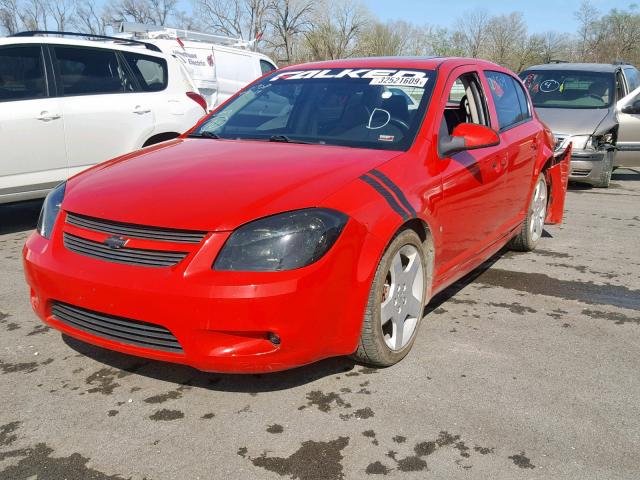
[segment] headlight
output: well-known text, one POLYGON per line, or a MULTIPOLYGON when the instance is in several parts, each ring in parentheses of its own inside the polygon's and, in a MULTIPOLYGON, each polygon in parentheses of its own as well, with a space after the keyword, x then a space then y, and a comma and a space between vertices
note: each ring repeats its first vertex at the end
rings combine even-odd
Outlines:
POLYGON ((592 140, 591 135, 578 135, 576 136, 572 136, 567 138, 566 143, 571 142, 573 143, 573 150, 588 150, 593 149, 592 140))
POLYGON ((213 268, 217 270, 252 271, 277 271, 290 270, 307 266, 317 261, 332 247, 346 224, 348 217, 341 213, 330 209, 312 208, 279 214, 254 221, 237 229, 227 240, 215 262, 213 268))
POLYGON ((37 226, 37 232, 45 238, 50 238, 53 227, 58 216, 65 192, 66 182, 63 182, 52 190, 47 196, 44 201, 38 221, 37 226))

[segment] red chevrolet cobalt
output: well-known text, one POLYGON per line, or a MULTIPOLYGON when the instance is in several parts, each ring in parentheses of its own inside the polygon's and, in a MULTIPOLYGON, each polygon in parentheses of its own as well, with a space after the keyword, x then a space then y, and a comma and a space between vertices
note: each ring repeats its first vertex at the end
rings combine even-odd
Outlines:
POLYGON ((506 245, 518 250, 533 250, 542 235, 544 222, 557 223, 562 219, 570 152, 554 152, 554 137, 535 115, 528 94, 515 74, 494 64, 478 60, 381 58, 337 61, 295 66, 269 74, 234 96, 183 137, 117 158, 77 175, 52 191, 45 201, 37 229, 24 247, 24 265, 34 311, 49 325, 77 339, 128 354, 190 365, 209 372, 259 372, 283 370, 333 356, 352 354, 367 365, 388 366, 400 361, 412 348, 428 300, 506 245))

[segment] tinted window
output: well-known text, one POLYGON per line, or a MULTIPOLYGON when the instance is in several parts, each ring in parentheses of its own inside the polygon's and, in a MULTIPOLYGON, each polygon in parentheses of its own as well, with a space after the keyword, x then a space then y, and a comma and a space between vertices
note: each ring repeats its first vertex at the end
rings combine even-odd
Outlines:
POLYGON ((613 73, 608 73, 562 70, 547 70, 533 71, 524 71, 520 76, 529 91, 533 104, 537 108, 558 108, 581 109, 608 108, 615 98, 615 77, 613 73))
POLYGON ((519 83, 509 75, 502 73, 489 71, 485 72, 492 96, 494 100, 498 116, 499 125, 501 130, 523 121, 531 117, 525 95, 519 83))
POLYGON ((54 47, 58 71, 61 80, 62 94, 67 95, 102 94, 133 91, 133 87, 126 77, 117 60, 115 52, 110 50, 72 47, 59 47, 54 47))
POLYGON ((435 80, 435 72, 418 70, 382 70, 360 69, 355 72, 351 69, 281 71, 259 81, 233 99, 209 118, 196 132, 211 132, 228 139, 278 140, 282 141, 284 136, 291 140, 320 144, 392 150, 406 150, 412 143, 426 110, 435 80))
POLYGON ((260 63, 261 71, 263 75, 267 73, 276 69, 276 67, 272 64, 271 63, 264 60, 260 60, 260 63))
POLYGON ((46 83, 44 79, 44 73, 40 46, 30 46, 28 47, 6 47, 0 48, 0 101, 9 101, 33 98, 40 98, 46 96, 46 83))
POLYGON ((159 91, 164 90, 167 86, 167 64, 165 60, 160 58, 137 54, 133 53, 123 52, 125 58, 136 78, 140 87, 144 91, 159 91))
POLYGON ((640 84, 640 76, 638 72, 635 68, 629 67, 625 67, 624 70, 627 80, 629 84, 629 90, 631 91, 636 89, 640 84))

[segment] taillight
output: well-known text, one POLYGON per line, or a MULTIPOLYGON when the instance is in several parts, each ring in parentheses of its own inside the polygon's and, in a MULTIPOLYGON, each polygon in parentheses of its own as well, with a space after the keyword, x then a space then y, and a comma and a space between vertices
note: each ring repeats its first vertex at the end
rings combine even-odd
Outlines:
POLYGON ((207 112, 207 103, 203 96, 195 92, 186 92, 186 95, 194 101, 203 108, 204 111, 207 112))

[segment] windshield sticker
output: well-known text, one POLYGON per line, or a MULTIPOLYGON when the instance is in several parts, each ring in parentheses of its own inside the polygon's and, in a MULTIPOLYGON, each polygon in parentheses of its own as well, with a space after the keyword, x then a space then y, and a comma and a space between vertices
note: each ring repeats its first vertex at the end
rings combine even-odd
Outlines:
POLYGON ((326 69, 324 70, 314 70, 286 71, 275 75, 270 79, 270 83, 277 80, 331 79, 351 78, 356 79, 370 79, 370 85, 399 86, 408 86, 424 88, 428 80, 426 72, 411 70, 377 69, 326 69))
POLYGON ((395 138, 395 136, 393 135, 385 135, 381 134, 378 138, 379 141, 389 142, 393 142, 395 138))
POLYGON ((556 91, 560 89, 560 84, 557 80, 549 79, 542 82, 541 81, 540 87, 540 91, 546 93, 550 93, 556 91))

